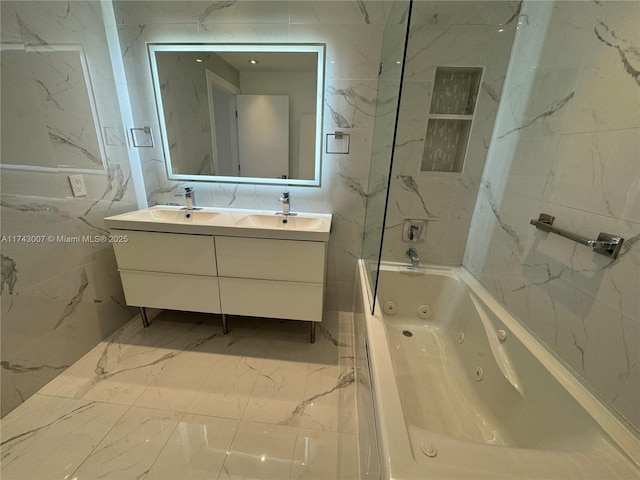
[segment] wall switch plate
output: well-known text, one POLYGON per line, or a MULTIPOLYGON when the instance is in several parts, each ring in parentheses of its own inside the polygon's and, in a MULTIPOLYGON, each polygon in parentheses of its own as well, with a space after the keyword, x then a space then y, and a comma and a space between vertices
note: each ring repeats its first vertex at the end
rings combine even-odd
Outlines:
POLYGON ((87 192, 83 177, 84 176, 77 174, 79 175, 71 175, 68 177, 70 182, 73 194, 75 197, 82 196, 86 196, 87 192))

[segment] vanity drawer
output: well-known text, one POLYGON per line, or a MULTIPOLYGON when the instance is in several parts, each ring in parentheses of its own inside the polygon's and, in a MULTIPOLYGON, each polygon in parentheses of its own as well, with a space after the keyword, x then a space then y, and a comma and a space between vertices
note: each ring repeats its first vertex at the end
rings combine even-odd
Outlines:
POLYGON ((214 241, 213 236, 117 230, 112 230, 113 235, 127 237, 128 242, 114 243, 113 245, 119 269, 191 274, 217 276, 214 241))
POLYGON ((318 242, 232 237, 216 236, 216 250, 218 266, 218 275, 222 277, 229 277, 278 280, 296 282, 323 283, 324 279, 325 259, 325 242, 318 242))
POLYGON ((323 284, 308 284, 276 281, 219 277, 222 306, 226 314, 231 314, 313 321, 322 321, 323 293, 323 284))
POLYGON ((127 305, 187 311, 215 313, 221 313, 218 281, 216 277, 125 270, 120 269, 120 273, 127 305))

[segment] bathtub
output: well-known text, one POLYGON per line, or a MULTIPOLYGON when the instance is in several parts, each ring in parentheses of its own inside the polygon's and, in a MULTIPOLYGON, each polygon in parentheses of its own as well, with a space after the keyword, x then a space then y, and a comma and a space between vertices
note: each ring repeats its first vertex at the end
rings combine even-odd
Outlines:
POLYGON ((362 479, 488 479, 509 478, 532 479, 640 479, 640 440, 596 398, 492 297, 463 267, 426 266, 417 268, 389 263, 381 265, 379 285, 374 317, 368 307, 371 294, 364 261, 360 260, 356 282, 355 323, 360 470, 362 479))

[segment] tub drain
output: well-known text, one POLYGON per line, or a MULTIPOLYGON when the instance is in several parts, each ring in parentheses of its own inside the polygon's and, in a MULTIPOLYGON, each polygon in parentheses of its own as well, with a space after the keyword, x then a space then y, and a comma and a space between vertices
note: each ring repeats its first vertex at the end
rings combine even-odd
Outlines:
POLYGON ((413 335, 413 333, 412 332, 408 330, 405 330, 401 333, 405 336, 408 337, 412 337, 413 335))

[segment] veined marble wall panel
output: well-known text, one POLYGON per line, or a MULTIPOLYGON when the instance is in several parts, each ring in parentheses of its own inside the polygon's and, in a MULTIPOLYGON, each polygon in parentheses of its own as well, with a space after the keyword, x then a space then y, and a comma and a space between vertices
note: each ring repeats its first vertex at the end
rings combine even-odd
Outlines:
MULTIPOLYGON (((289 1, 238 1, 226 2, 114 2, 114 6, 135 120, 141 124, 153 126, 155 138, 160 139, 145 42, 164 42, 285 43, 306 42, 327 44, 323 138, 337 130, 350 134, 350 153, 342 155, 323 153, 322 184, 320 188, 290 187, 293 211, 328 212, 334 214, 328 261, 327 309, 351 310, 356 260, 360 258, 372 141, 382 35, 392 2, 368 1, 359 2, 289 1)), ((193 183, 200 206, 213 206, 280 210, 279 198, 284 187, 227 184, 193 183)), ((157 147, 140 152, 149 205, 185 202, 178 192, 187 184, 168 181, 164 169, 162 149, 157 141, 157 147)))
POLYGON ((3 416, 41 388, 133 316, 125 303, 114 255, 111 249, 105 249, 97 255, 95 259, 61 275, 52 277, 39 284, 3 297, 2 306, 2 412, 3 416))
POLYGON ((502 101, 465 251, 464 264, 498 299, 635 428, 640 430, 640 249, 640 168, 639 89, 640 5, 636 2, 547 2, 525 1, 502 101), (594 239, 602 231, 626 238, 616 261, 593 253, 591 249, 553 234, 544 234, 528 224, 541 213, 553 214, 559 227, 594 239))
POLYGON ((519 5, 511 2, 415 2, 413 6, 396 141, 383 248, 383 259, 393 261, 406 261, 405 252, 409 246, 416 248, 421 261, 458 264, 462 262, 467 234, 497 112, 514 33, 516 29, 519 5), (484 67, 463 173, 419 172, 423 153, 435 71, 438 66, 484 67), (425 243, 408 243, 401 238, 404 219, 428 219, 425 243))
POLYGON ((513 2, 505 1, 506 2, 487 0, 489 1, 478 0, 465 3, 463 8, 449 9, 451 1, 445 0, 430 0, 416 2, 417 7, 412 13, 412 21, 417 24, 446 25, 497 25, 510 24, 517 16, 517 11, 514 7, 513 2))
POLYGON ((162 99, 165 111, 170 112, 165 118, 165 122, 168 133, 167 142, 170 146, 171 155, 174 160, 173 166, 174 172, 185 173, 195 173, 210 174, 212 170, 212 146, 211 125, 209 111, 209 100, 204 63, 198 63, 194 60, 199 54, 190 53, 163 52, 157 58, 157 62, 159 74, 159 83, 162 89, 162 99), (192 123, 182 122, 178 119, 189 118, 192 123))
POLYGON ((92 94, 86 80, 83 67, 84 53, 78 48, 57 45, 53 50, 6 50, 2 52, 2 93, 4 99, 2 113, 2 143, 5 154, 4 163, 50 167, 64 165, 90 169, 103 167, 101 148, 94 123, 92 112, 92 94), (25 137, 30 134, 29 150, 25 153, 25 137), (23 115, 26 109, 31 115, 23 115))
MULTIPOLYGON (((124 130, 117 104, 112 70, 106 44, 100 6, 98 2, 1 2, 3 53, 30 49, 29 54, 39 58, 26 71, 25 86, 38 93, 28 102, 11 105, 11 120, 22 121, 40 116, 41 122, 28 122, 28 128, 14 130, 15 140, 10 149, 2 142, 2 196, 1 200, 2 268, 1 380, 2 384, 1 415, 5 415, 132 317, 132 312, 126 307, 111 245, 99 238, 108 233, 103 224, 103 217, 136 209, 124 130), (91 88, 87 87, 74 56, 68 72, 61 71, 58 52, 50 56, 48 49, 59 44, 83 51, 91 88), (73 198, 68 175, 82 173, 87 189, 87 196, 73 198), (33 137, 54 143, 48 148, 33 148, 33 137), (52 123, 66 141, 56 143, 52 136, 52 123), (93 144, 83 143, 83 131, 93 131, 93 144), (97 149, 96 134, 103 144, 104 155, 97 149), (93 121, 93 112, 100 118, 97 127, 93 121), (93 104, 88 101, 92 90, 93 104), (73 73, 68 82, 66 73, 73 73)), ((14 67, 11 55, 2 56, 3 69, 14 67)), ((5 127, 5 102, 12 103, 2 90, 3 132, 5 127)))

